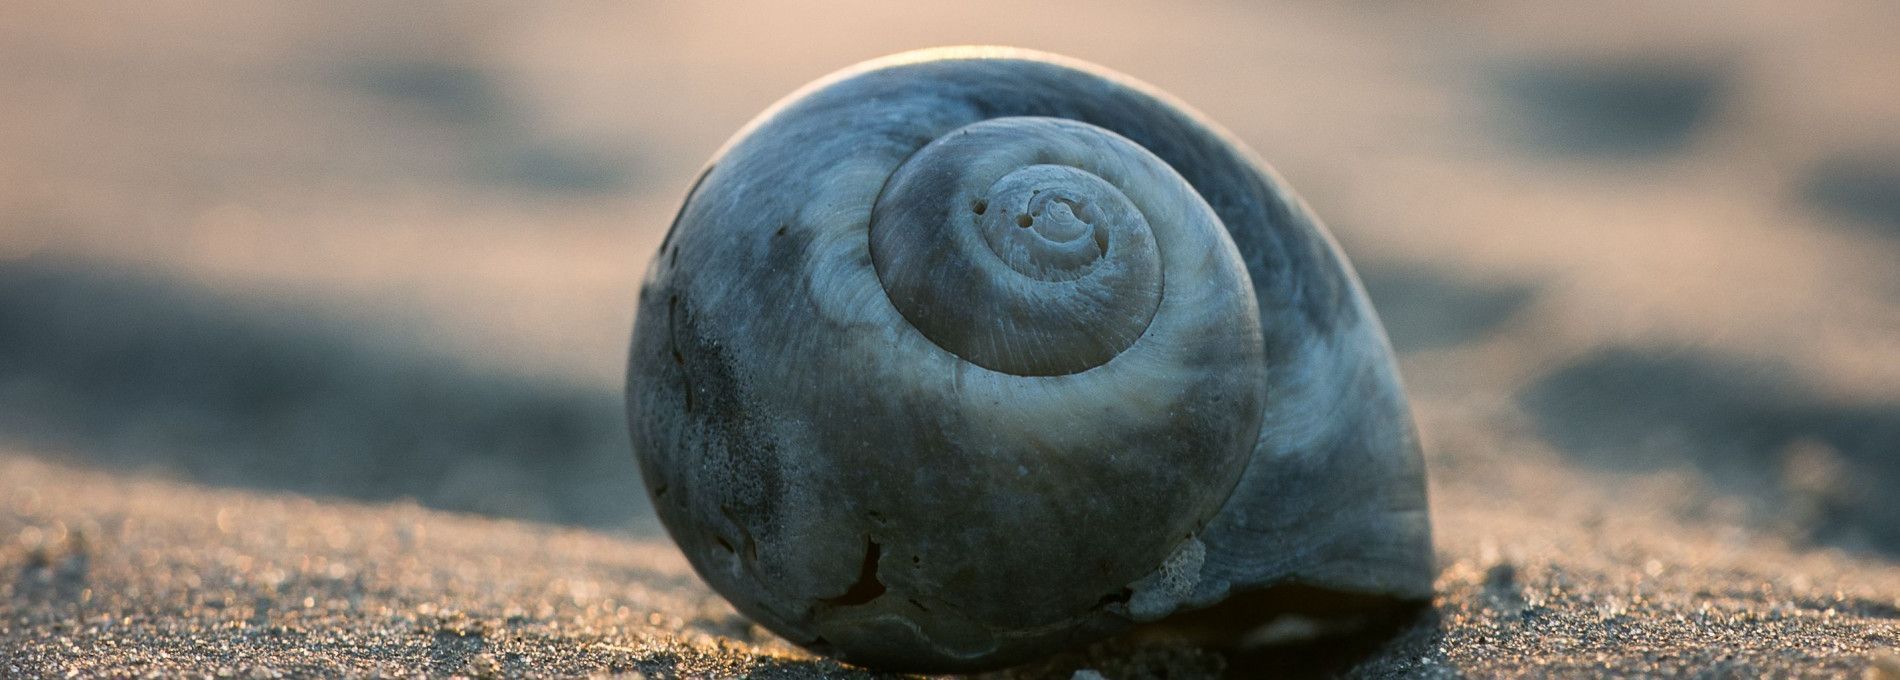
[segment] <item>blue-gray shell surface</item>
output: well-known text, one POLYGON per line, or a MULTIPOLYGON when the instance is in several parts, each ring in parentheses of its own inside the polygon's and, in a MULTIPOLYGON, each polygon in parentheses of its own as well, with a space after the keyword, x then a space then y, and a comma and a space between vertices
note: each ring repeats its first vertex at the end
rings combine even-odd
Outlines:
POLYGON ((1349 264, 1311 211, 1253 153, 1195 112, 1151 88, 1098 67, 1026 50, 961 48, 912 53, 867 63, 816 82, 766 111, 723 148, 695 183, 651 264, 641 291, 627 378, 632 442, 657 514, 699 574, 743 613, 793 642, 858 663, 891 669, 964 670, 997 667, 1279 586, 1399 601, 1429 598, 1434 571, 1420 448, 1385 335, 1349 264))

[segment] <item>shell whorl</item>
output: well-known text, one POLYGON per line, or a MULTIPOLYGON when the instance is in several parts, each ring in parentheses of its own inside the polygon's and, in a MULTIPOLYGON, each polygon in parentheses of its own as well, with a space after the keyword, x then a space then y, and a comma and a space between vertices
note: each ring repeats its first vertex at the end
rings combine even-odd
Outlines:
POLYGON ((954 130, 921 149, 893 174, 873 209, 870 237, 873 264, 891 300, 907 320, 940 347, 985 368, 1014 375, 1041 376, 1077 373, 1105 363, 1135 343, 1153 321, 1164 291, 1165 277, 1156 231, 1182 231, 1180 224, 1152 224, 1149 217, 1203 219, 1212 212, 1178 210, 1173 205, 1198 201, 1190 186, 1157 157, 1117 134, 1083 123, 1053 118, 1013 117, 987 120, 954 130))

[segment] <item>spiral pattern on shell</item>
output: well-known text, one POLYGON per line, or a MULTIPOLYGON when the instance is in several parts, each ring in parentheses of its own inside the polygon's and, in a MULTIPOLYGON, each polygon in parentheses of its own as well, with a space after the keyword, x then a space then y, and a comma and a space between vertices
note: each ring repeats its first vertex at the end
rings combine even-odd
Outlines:
POLYGON ((658 515, 699 573, 743 613, 800 644, 875 666, 930 670, 990 668, 1285 581, 1392 598, 1430 594, 1430 546, 1416 440, 1382 332, 1346 264, 1306 209, 1232 139, 1156 92, 1098 69, 1033 52, 971 52, 907 54, 822 79, 767 111, 727 144, 690 192, 643 284, 628 368, 628 407, 634 447, 658 515))
POLYGON ((1016 117, 980 121, 935 139, 897 169, 873 208, 869 247, 880 278, 898 310, 929 339, 958 356, 992 370, 1024 376, 1073 374, 1103 364, 1129 347, 1150 326, 1163 295, 1165 278, 1151 214, 1163 220, 1164 236, 1183 241, 1219 236, 1211 211, 1174 209, 1196 201, 1189 186, 1159 160, 1122 137, 1093 126, 1054 118, 1016 117))

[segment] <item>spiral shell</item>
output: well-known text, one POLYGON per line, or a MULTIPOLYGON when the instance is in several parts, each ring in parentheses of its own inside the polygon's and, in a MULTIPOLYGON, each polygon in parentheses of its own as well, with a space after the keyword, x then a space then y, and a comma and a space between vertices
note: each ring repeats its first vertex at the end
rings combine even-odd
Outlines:
POLYGON ((765 113, 724 148, 693 187, 642 287, 629 367, 628 405, 633 441, 657 513, 699 573, 742 612, 795 642, 875 666, 924 670, 989 668, 1279 584, 1401 599, 1428 596, 1432 570, 1419 450, 1382 331, 1345 261, 1307 210, 1238 143, 1155 91, 1094 67, 1022 50, 962 50, 913 53, 863 65, 815 83, 765 113))

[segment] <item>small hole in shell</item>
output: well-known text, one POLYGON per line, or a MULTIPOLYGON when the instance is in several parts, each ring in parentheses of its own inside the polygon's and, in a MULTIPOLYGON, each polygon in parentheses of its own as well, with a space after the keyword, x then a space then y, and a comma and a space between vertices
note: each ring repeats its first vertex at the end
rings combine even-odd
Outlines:
POLYGON ((971 208, 972 212, 977 215, 983 215, 986 211, 988 207, 987 201, 982 199, 978 199, 972 202, 971 208))
POLYGON ((888 589, 879 579, 877 574, 881 553, 881 545, 867 537, 866 550, 858 579, 844 594, 837 597, 821 600, 826 604, 836 606, 853 606, 866 604, 883 595, 888 589))
POLYGON ((1031 227, 1034 222, 1033 217, 1028 214, 1020 214, 1016 221, 1019 227, 1026 228, 1031 227))

